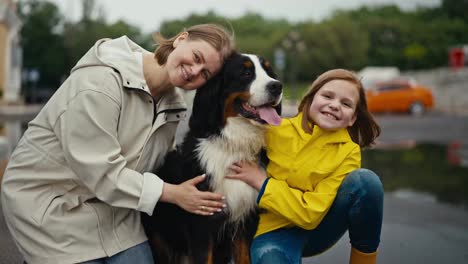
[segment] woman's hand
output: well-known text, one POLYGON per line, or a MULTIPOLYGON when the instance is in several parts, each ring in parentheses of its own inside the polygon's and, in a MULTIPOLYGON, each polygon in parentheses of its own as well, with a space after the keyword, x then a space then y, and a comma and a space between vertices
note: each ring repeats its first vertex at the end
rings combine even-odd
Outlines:
POLYGON ((205 179, 205 175, 201 175, 177 185, 166 183, 164 183, 163 190, 160 201, 172 203, 177 205, 187 211, 191 213, 202 215, 212 215, 216 212, 221 212, 223 207, 226 207, 224 200, 225 199, 222 195, 210 192, 203 192, 198 190, 196 186, 205 179))
POLYGON ((233 171, 234 174, 226 175, 226 178, 233 179, 237 179, 243 181, 254 188, 260 190, 264 182, 267 178, 264 172, 262 171, 257 163, 250 161, 241 161, 235 163, 228 168, 233 171))

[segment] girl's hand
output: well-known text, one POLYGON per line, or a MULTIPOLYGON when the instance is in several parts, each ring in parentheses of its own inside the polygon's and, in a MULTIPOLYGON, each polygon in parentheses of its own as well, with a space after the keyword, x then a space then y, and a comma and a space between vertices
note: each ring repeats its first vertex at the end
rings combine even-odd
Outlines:
POLYGON ((210 192, 203 192, 198 190, 196 186, 205 179, 205 175, 201 175, 177 185, 166 183, 164 183, 163 190, 160 201, 172 203, 177 205, 190 213, 202 215, 212 215, 217 212, 221 212, 223 207, 226 207, 224 200, 225 199, 222 195, 210 192))
POLYGON ((246 183, 259 191, 267 177, 263 171, 262 171, 257 163, 250 161, 241 161, 235 163, 228 168, 234 173, 230 175, 226 175, 226 178, 231 179, 235 179, 240 180, 246 183))

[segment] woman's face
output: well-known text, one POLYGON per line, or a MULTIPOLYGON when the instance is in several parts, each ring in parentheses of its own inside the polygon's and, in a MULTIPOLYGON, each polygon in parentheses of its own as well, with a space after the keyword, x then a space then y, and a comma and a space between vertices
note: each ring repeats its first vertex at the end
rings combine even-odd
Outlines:
POLYGON ((173 42, 174 50, 169 55, 167 59, 166 65, 170 81, 174 86, 182 88, 186 90, 191 90, 196 89, 203 85, 209 79, 215 75, 220 69, 222 65, 221 55, 216 49, 206 42, 201 40, 188 40, 188 33, 183 33, 173 42))
POLYGON ((315 124, 325 130, 335 130, 348 127, 353 125, 356 119, 355 111, 359 100, 359 94, 357 86, 349 81, 341 80, 331 80, 320 88, 315 95, 309 109, 309 116, 315 124))

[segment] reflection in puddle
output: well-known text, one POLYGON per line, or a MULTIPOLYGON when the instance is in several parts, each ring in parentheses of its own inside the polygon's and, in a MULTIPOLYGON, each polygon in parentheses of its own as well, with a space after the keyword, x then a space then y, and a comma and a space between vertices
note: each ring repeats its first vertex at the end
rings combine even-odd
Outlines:
POLYGON ((362 167, 371 169, 377 173, 381 178, 384 185, 385 191, 393 192, 402 198, 409 199, 417 199, 431 202, 438 201, 447 202, 458 205, 463 205, 466 209, 468 205, 468 168, 456 165, 450 162, 450 149, 447 145, 429 144, 415 144, 414 146, 403 148, 395 148, 371 149, 363 151, 363 158, 362 167))
POLYGON ((417 202, 431 203, 435 203, 437 202, 437 198, 433 195, 429 193, 425 192, 420 192, 409 189, 399 189, 395 191, 394 190, 393 194, 395 197, 406 200, 411 200, 417 202))

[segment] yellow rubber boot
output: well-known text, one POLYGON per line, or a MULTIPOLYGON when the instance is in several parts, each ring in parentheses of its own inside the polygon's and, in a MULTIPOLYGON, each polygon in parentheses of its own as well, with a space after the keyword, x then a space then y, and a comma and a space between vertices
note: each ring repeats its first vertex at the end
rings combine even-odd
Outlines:
POLYGON ((350 262, 348 263, 353 264, 376 264, 377 262, 377 252, 369 253, 364 253, 354 248, 351 249, 350 262))

